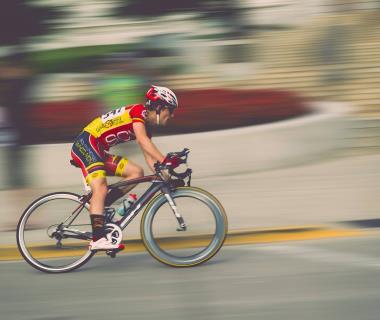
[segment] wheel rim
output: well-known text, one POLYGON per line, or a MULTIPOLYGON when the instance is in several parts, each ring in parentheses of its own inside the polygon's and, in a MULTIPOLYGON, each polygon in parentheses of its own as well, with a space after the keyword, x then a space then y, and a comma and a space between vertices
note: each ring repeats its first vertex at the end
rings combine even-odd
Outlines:
MULTIPOLYGON (((206 221, 199 218, 203 212, 189 217, 188 213, 184 212, 179 200, 183 198, 187 198, 194 202, 195 201, 202 204, 209 211, 208 214, 212 216, 213 230, 207 233, 204 229, 199 233, 190 232, 178 233, 176 237, 171 236, 167 237, 158 237, 154 229, 160 229, 162 226, 157 226, 155 221, 166 201, 165 196, 159 196, 149 208, 144 216, 142 228, 143 238, 148 250, 155 258, 164 263, 175 266, 189 266, 197 264, 207 260, 215 254, 220 248, 224 241, 226 233, 226 222, 223 208, 213 199, 203 193, 197 192, 188 188, 183 188, 176 191, 173 195, 175 201, 190 230, 194 221, 199 224, 206 221)), ((169 213, 172 225, 179 226, 172 212, 169 213)), ((206 224, 210 222, 210 218, 206 224)))
MULTIPOLYGON (((90 232, 91 228, 87 204, 70 226, 63 230, 56 232, 57 226, 67 218, 74 209, 80 205, 79 196, 67 193, 61 193, 48 195, 37 200, 26 210, 20 221, 17 234, 18 244, 20 251, 28 263, 37 268, 43 271, 50 272, 63 272, 71 270, 79 266, 89 259, 94 254, 88 248, 88 241, 79 239, 74 239, 70 237, 66 238, 67 235, 77 234, 78 231, 84 232, 90 232), (57 240, 63 236, 60 242, 57 240)), ((87 237, 91 234, 87 233, 87 237)))

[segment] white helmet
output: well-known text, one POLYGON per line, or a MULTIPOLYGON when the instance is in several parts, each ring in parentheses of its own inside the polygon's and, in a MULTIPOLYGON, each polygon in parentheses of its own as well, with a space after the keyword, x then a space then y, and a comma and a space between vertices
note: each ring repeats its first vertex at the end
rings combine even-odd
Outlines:
POLYGON ((176 96, 173 91, 165 87, 152 85, 151 87, 146 94, 147 101, 147 105, 154 108, 159 105, 162 107, 167 106, 173 109, 177 108, 178 106, 178 101, 176 96))

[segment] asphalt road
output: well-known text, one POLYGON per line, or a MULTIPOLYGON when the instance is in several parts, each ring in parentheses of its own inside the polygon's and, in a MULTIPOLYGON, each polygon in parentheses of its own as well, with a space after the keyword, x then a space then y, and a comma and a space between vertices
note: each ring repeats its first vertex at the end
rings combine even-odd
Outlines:
POLYGON ((133 253, 122 255, 113 260, 107 257, 96 257, 78 271, 66 274, 52 275, 42 273, 31 268, 24 262, 0 262, 0 307, 2 319, 32 320, 37 319, 61 320, 76 319, 254 319, 333 319, 356 320, 379 319, 380 285, 380 233, 376 232, 366 236, 351 238, 283 242, 277 243, 231 246, 224 247, 220 253, 205 265, 187 269, 175 269, 162 265, 154 260, 146 253, 133 253))

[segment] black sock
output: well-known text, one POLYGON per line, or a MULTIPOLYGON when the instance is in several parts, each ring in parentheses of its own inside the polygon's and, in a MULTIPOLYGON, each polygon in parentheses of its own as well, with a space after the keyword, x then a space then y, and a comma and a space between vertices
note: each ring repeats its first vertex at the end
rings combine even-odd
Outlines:
POLYGON ((124 196, 125 193, 121 190, 116 188, 117 189, 112 189, 106 196, 105 202, 105 206, 108 207, 114 203, 115 201, 123 196, 124 196))
POLYGON ((106 236, 105 235, 104 222, 105 221, 104 216, 104 215, 95 214, 91 214, 90 216, 93 232, 93 240, 96 241, 101 238, 106 236))

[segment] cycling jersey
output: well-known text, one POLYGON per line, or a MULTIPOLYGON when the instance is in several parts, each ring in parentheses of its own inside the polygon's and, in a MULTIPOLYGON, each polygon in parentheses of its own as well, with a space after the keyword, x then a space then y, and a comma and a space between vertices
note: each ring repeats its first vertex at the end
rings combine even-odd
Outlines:
MULTIPOLYGON (((89 185, 94 178, 110 176, 122 176, 124 169, 128 162, 127 158, 113 155, 107 152, 114 145, 136 139, 133 127, 133 122, 139 122, 144 123, 147 116, 147 110, 142 104, 128 106, 124 106, 118 109, 109 112, 95 119, 88 125, 84 129, 82 133, 78 136, 74 142, 71 152, 72 159, 79 165, 82 170, 83 175, 88 185, 89 185)), ((151 137, 150 129, 146 127, 148 136, 151 137)))
POLYGON ((140 104, 122 107, 102 115, 94 120, 82 130, 89 133, 100 141, 107 150, 114 145, 124 142, 136 139, 133 128, 133 122, 139 122, 144 123, 147 116, 147 111, 144 105, 140 104))

